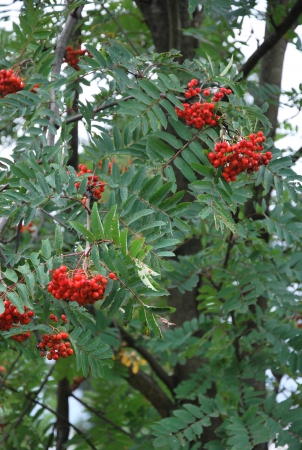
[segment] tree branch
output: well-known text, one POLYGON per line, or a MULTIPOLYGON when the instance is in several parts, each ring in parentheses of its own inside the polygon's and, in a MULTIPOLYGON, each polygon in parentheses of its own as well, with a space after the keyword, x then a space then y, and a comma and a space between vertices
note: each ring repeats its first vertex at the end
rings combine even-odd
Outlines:
POLYGON ((16 364, 20 358, 22 354, 21 352, 20 352, 11 365, 5 376, 0 384, 0 390, 3 387, 6 382, 8 378, 12 372, 16 364))
POLYGON ((143 396, 150 401, 150 402, 157 410, 159 414, 163 417, 168 417, 173 409, 176 408, 174 404, 170 399, 158 385, 153 378, 141 370, 139 370, 135 375, 132 371, 132 365, 128 369, 128 376, 126 379, 131 386, 135 389, 142 393, 143 396))
MULTIPOLYGON (((53 371, 55 366, 52 366, 50 370, 49 370, 37 391, 33 392, 34 396, 32 399, 31 395, 23 393, 30 401, 26 406, 15 423, 14 423, 12 427, 13 429, 17 428, 20 423, 22 422, 23 418, 29 411, 32 405, 32 403, 37 403, 36 398, 42 390, 53 371)), ((9 385, 4 384, 6 385, 4 386, 17 393, 21 393, 16 389, 15 389, 9 385)), ((9 432, 4 438, 4 442, 6 442, 8 438, 9 438, 11 434, 9 432)))
POLYGON ((264 41, 250 57, 241 67, 238 72, 243 72, 243 77, 247 77, 250 72, 256 65, 259 61, 284 35, 294 24, 299 16, 302 12, 302 0, 297 0, 291 10, 283 21, 276 27, 275 31, 268 35, 264 41))
POLYGON ((302 157, 302 147, 298 150, 292 155, 291 156, 293 163, 296 163, 299 159, 300 158, 302 157))
MULTIPOLYGON (((45 404, 35 399, 31 399, 30 395, 21 392, 9 385, 7 385, 6 388, 18 394, 23 394, 26 398, 30 399, 32 403, 39 405, 46 410, 47 410, 57 417, 62 418, 57 412, 45 404)), ((82 436, 92 450, 98 450, 90 440, 79 428, 72 424, 72 423, 68 422, 68 425, 74 429, 78 434, 82 436)), ((11 434, 7 434, 4 439, 7 440, 10 435, 11 434)))
MULTIPOLYGON (((128 96, 112 102, 106 105, 97 107, 93 111, 94 114, 92 118, 93 118, 95 114, 101 111, 116 105, 119 104, 120 101, 125 101, 135 98, 131 96, 128 96)), ((66 119, 67 120, 63 123, 65 124, 69 124, 80 120, 84 117, 82 114, 79 114, 66 119)))
POLYGON ((92 407, 90 406, 81 399, 73 394, 74 393, 70 393, 70 397, 71 396, 77 400, 80 403, 88 410, 95 414, 95 415, 101 419, 105 422, 111 425, 112 427, 121 432, 127 436, 133 439, 135 437, 130 433, 129 433, 122 428, 120 426, 113 422, 100 412, 96 410, 92 407))
POLYGON ((157 361, 154 357, 146 348, 141 345, 137 345, 135 339, 122 327, 118 326, 122 338, 126 341, 128 345, 137 351, 149 364, 159 378, 169 389, 173 395, 173 390, 176 386, 173 377, 170 376, 164 371, 162 367, 157 361))
MULTIPOLYGON (((67 18, 65 26, 57 43, 55 50, 55 58, 51 73, 51 79, 54 79, 54 75, 60 72, 61 67, 64 56, 65 50, 69 39, 76 24, 80 18, 84 5, 81 5, 70 12, 67 18)), ((59 114, 58 108, 56 102, 56 98, 54 89, 52 89, 50 95, 51 93, 51 99, 50 110, 54 112, 57 117, 59 114)), ((48 129, 48 135, 47 142, 50 146, 54 145, 55 136, 48 129)), ((53 119, 51 119, 49 123, 53 123, 53 119)))
POLYGON ((69 433, 69 404, 68 400, 70 393, 69 382, 66 377, 58 381, 57 392, 57 407, 56 409, 57 413, 56 434, 56 450, 63 450, 68 439, 69 433))
POLYGON ((118 20, 111 11, 110 11, 103 5, 102 4, 102 9, 106 11, 108 15, 110 15, 121 31, 124 35, 128 43, 132 49, 138 56, 140 55, 136 48, 129 37, 126 31, 118 20))

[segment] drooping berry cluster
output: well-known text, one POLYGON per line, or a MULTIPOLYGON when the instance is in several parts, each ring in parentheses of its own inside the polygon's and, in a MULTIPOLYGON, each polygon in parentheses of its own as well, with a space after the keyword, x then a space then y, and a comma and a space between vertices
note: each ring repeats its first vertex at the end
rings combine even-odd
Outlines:
MULTIPOLYGON (((50 314, 49 319, 56 323, 58 322, 58 317, 56 315, 52 314, 50 314)), ((66 315, 62 314, 61 316, 61 320, 65 325, 68 321, 66 315)))
POLYGON ((30 92, 34 93, 38 92, 35 90, 38 89, 40 86, 38 83, 34 85, 30 90, 30 92))
MULTIPOLYGON (((93 173, 91 169, 90 171, 85 165, 81 164, 79 164, 78 169, 79 167, 79 172, 77 173, 77 177, 84 176, 82 175, 88 174, 92 174, 92 175, 88 176, 87 190, 90 191, 95 199, 99 200, 101 197, 102 192, 104 192, 105 187, 105 183, 99 179, 98 175, 93 175, 93 173)), ((78 190, 79 188, 81 183, 76 181, 75 186, 78 190)), ((83 198, 84 201, 87 198, 83 198)))
POLYGON ((261 131, 256 134, 250 134, 247 139, 242 139, 238 142, 234 143, 231 145, 226 141, 216 143, 214 151, 209 153, 208 156, 210 163, 216 168, 221 167, 223 168, 222 175, 227 182, 235 181, 237 175, 245 171, 249 173, 258 171, 260 166, 267 165, 272 158, 272 153, 268 151, 262 154, 260 152, 265 148, 262 144, 266 139, 261 131))
POLYGON ((5 300, 4 303, 5 310, 0 316, 0 331, 8 331, 16 324, 26 325, 30 323, 31 318, 34 316, 34 312, 28 309, 27 306, 24 306, 24 313, 20 313, 14 304, 12 304, 9 300, 5 300))
POLYGON ((197 88, 196 86, 198 85, 198 81, 197 79, 193 79, 186 85, 188 86, 188 90, 185 92, 184 96, 189 99, 190 98, 195 96, 201 92, 201 88, 197 88))
MULTIPOLYGON (((123 173, 128 171, 129 166, 133 165, 132 164, 132 160, 131 158, 125 163, 127 164, 121 164, 119 170, 120 170, 120 174, 124 174, 123 173)), ((115 158, 111 158, 111 160, 108 164, 108 175, 111 175, 112 173, 113 164, 116 163, 116 159, 115 158)), ((103 162, 101 159, 98 164, 99 168, 102 169, 103 162)))
POLYGON ((13 339, 21 343, 22 342, 25 340, 29 339, 31 334, 29 333, 31 332, 26 332, 12 336, 12 340, 13 339))
POLYGON ((79 58, 79 57, 87 54, 88 56, 92 57, 92 55, 86 49, 80 50, 82 49, 75 49, 71 46, 67 46, 65 50, 65 55, 64 62, 65 62, 72 67, 77 71, 79 71, 80 67, 78 66, 79 58))
POLYGON ((184 103, 183 105, 185 109, 181 111, 179 108, 175 107, 176 112, 178 117, 182 118, 186 121, 187 125, 195 127, 199 129, 206 125, 213 127, 217 125, 219 117, 215 114, 214 109, 215 106, 214 103, 209 103, 205 102, 201 103, 197 102, 192 104, 184 103))
POLYGON ((43 358, 46 356, 48 360, 58 360, 61 358, 66 358, 74 353, 73 349, 71 347, 71 343, 66 341, 69 337, 68 333, 64 332, 61 332, 57 334, 43 334, 42 340, 38 345, 40 350, 40 354, 43 358))
POLYGON ((24 233, 26 231, 30 231, 28 232, 33 233, 34 231, 32 227, 33 227, 33 223, 31 221, 29 224, 25 226, 25 225, 22 224, 20 229, 20 233, 24 233))
POLYGON ((18 92, 19 91, 23 89, 25 85, 24 84, 21 77, 20 77, 10 69, 9 70, 3 69, 1 70, 0 71, 0 98, 2 98, 9 94, 18 92))
MULTIPOLYGON (((220 87, 222 88, 218 88, 215 92, 212 99, 213 102, 219 102, 225 95, 229 95, 232 94, 232 90, 230 89, 224 88, 226 87, 220 87)), ((205 96, 205 91, 204 94, 205 96)))
POLYGON ((178 116, 186 121, 187 125, 195 127, 199 129, 206 125, 214 127, 218 124, 219 116, 215 112, 215 103, 221 100, 226 95, 230 95, 233 91, 224 87, 216 88, 213 96, 212 101, 207 102, 205 101, 201 102, 201 94, 205 97, 209 97, 211 94, 211 90, 207 88, 203 90, 197 87, 198 83, 197 79, 193 79, 187 84, 188 88, 184 95, 187 99, 191 99, 197 96, 199 97, 199 101, 194 103, 183 103, 184 111, 175 106, 175 110, 178 116))
MULTIPOLYGON (((81 269, 69 272, 67 266, 62 266, 55 270, 52 275, 52 280, 48 286, 48 291, 57 299, 74 301, 83 306, 88 304, 92 304, 99 300, 103 299, 104 294, 108 280, 103 275, 99 274, 92 276, 81 269)), ((109 277, 114 279, 115 275, 109 273, 109 277)))

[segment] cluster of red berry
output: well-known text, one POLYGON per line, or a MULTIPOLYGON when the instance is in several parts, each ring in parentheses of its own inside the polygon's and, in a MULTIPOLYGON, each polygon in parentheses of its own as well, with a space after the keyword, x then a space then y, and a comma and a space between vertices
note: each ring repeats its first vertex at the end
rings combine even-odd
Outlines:
POLYGON ((272 153, 268 151, 263 154, 259 153, 265 148, 262 144, 266 139, 261 131, 256 134, 258 135, 252 134, 249 135, 248 139, 242 139, 238 142, 231 145, 226 141, 219 142, 215 145, 214 152, 208 153, 208 158, 211 164, 216 168, 223 167, 222 175, 227 182, 235 181, 237 175, 245 171, 249 173, 258 171, 260 166, 267 165, 272 158, 272 153))
MULTIPOLYGON (((52 314, 50 314, 49 319, 55 322, 56 324, 58 321, 58 317, 56 315, 52 314)), ((62 314, 61 316, 61 320, 65 325, 68 321, 66 315, 62 314)))
MULTIPOLYGON (((175 110, 178 116, 186 121, 187 125, 195 127, 199 129, 206 125, 214 127, 218 124, 219 116, 215 114, 215 104, 212 102, 217 102, 221 100, 225 95, 229 95, 233 92, 229 89, 222 87, 217 89, 216 89, 211 102, 196 102, 191 104, 187 103, 182 103, 185 109, 182 110, 175 106, 175 110)), ((198 96, 201 101, 201 93, 206 97, 211 95, 210 89, 204 89, 202 93, 202 88, 197 88, 198 82, 196 79, 192 79, 188 84, 188 89, 185 93, 184 96, 188 99, 198 96)))
POLYGON ((215 106, 214 103, 209 103, 205 102, 201 103, 197 102, 192 104, 184 103, 183 105, 185 109, 181 111, 179 108, 175 107, 176 112, 179 117, 184 119, 189 126, 193 126, 199 129, 206 125, 213 127, 217 125, 219 117, 215 114, 214 109, 215 106))
POLYGON ((35 84, 30 90, 30 92, 34 93, 38 92, 35 90, 41 86, 39 84, 35 84))
MULTIPOLYGON (((52 280, 48 286, 48 291, 57 299, 74 301, 81 305, 92 304, 99 300, 103 299, 104 294, 108 280, 103 275, 99 274, 90 277, 84 270, 80 269, 70 272, 66 266, 62 266, 55 270, 52 275, 52 280)), ((111 273, 110 272, 109 278, 117 280, 115 274, 111 273)))
MULTIPOLYGON (((232 94, 232 90, 230 89, 224 88, 226 87, 221 87, 216 90, 212 99, 213 102, 219 102, 225 95, 229 95, 232 94)), ((208 95, 210 95, 210 91, 208 89, 209 93, 208 95)), ((206 95, 205 92, 204 90, 204 95, 206 95)))
POLYGON ((12 340, 13 339, 21 343, 22 342, 25 340, 29 339, 31 334, 29 333, 31 332, 26 332, 16 335, 12 336, 12 340))
POLYGON ((32 227, 33 227, 33 223, 31 222, 26 226, 22 224, 20 229, 20 233, 24 233, 24 231, 29 231, 31 233, 35 232, 34 231, 32 227))
POLYGON ((197 88, 196 86, 198 85, 198 81, 197 79, 193 79, 187 84, 188 88, 184 95, 188 99, 197 95, 200 94, 201 90, 201 88, 197 88))
MULTIPOLYGON (((98 200, 100 199, 102 195, 101 195, 105 188, 105 183, 102 181, 100 181, 98 176, 96 175, 92 175, 88 177, 87 190, 91 192, 93 196, 94 197, 98 200)), ((91 174, 93 174, 93 171, 88 169, 87 166, 83 165, 84 164, 79 164, 78 169, 79 167, 79 172, 77 173, 77 177, 79 177, 86 174, 86 173, 91 174)), ((78 190, 79 188, 81 183, 76 181, 75 186, 78 190)), ((86 199, 84 196, 82 203, 86 204, 86 199)))
POLYGON ((59 332, 61 333, 48 335, 43 333, 42 340, 38 345, 39 350, 40 348, 40 354, 43 358, 46 356, 48 360, 59 360, 61 356, 62 358, 66 358, 74 353, 70 342, 65 342, 69 337, 68 333, 64 332, 59 332))
POLYGON ((20 313, 14 304, 12 304, 9 300, 5 300, 4 303, 5 310, 0 316, 0 330, 5 331, 9 330, 16 324, 20 323, 21 325, 25 324, 29 324, 31 319, 34 315, 34 311, 29 310, 27 306, 24 306, 24 314, 20 313))
POLYGON ((19 91, 23 89, 25 85, 24 84, 21 77, 20 77, 10 69, 9 70, 3 69, 1 70, 0 71, 0 98, 2 98, 9 94, 18 92, 19 91))
MULTIPOLYGON (((128 171, 128 166, 131 166, 132 164, 132 159, 129 159, 126 165, 121 165, 120 168, 120 174, 124 174, 123 173, 128 171)), ((113 164, 114 163, 116 162, 115 158, 111 158, 111 160, 108 164, 108 175, 110 175, 112 174, 112 170, 113 164)), ((99 161, 98 165, 101 170, 103 162, 102 160, 100 161, 99 161)))
POLYGON ((79 65, 78 67, 79 57, 87 54, 88 56, 92 57, 92 55, 85 49, 83 50, 79 49, 75 49, 71 46, 67 46, 65 50, 65 57, 63 61, 64 62, 65 62, 72 67, 77 71, 80 70, 79 65))

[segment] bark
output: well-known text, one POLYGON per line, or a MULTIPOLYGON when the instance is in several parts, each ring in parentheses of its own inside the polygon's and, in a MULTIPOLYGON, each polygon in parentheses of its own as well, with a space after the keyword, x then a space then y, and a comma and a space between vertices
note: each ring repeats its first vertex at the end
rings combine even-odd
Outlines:
MULTIPOLYGON (((296 23, 299 16, 302 12, 302 4, 301 0, 297 0, 282 22, 277 26, 274 25, 274 31, 269 32, 267 27, 264 41, 240 69, 240 73, 242 71, 244 76, 246 77, 261 59, 265 55, 273 49, 274 49, 276 45, 280 39, 284 39, 283 37, 287 31, 291 29, 296 23)), ((271 13, 273 9, 278 4, 273 0, 268 6, 268 17, 271 17, 271 13)), ((290 3, 287 1, 281 1, 282 5, 287 5, 290 3)))
POLYGON ((196 41, 193 37, 183 35, 182 29, 198 26, 202 16, 194 17, 192 21, 188 12, 188 0, 136 0, 136 4, 142 13, 145 20, 151 32, 155 48, 158 53, 166 52, 172 49, 180 50, 183 56, 180 60, 193 59, 194 55, 194 50, 196 46, 196 41))
MULTIPOLYGON (((260 87, 266 84, 270 84, 274 85, 280 89, 281 87, 284 57, 287 45, 287 40, 282 37, 277 43, 265 56, 261 61, 259 80, 260 87)), ((274 96, 266 98, 269 104, 268 110, 265 114, 270 121, 272 126, 269 136, 274 139, 278 123, 277 121, 279 105, 279 97, 274 96)), ((261 202, 262 198, 261 192, 263 188, 260 187, 256 188, 254 197, 247 202, 245 206, 245 215, 248 217, 258 218, 255 214, 254 202, 261 202)), ((278 2, 275 0, 268 5, 268 16, 270 16, 273 12, 274 7, 278 2)), ((270 28, 267 23, 265 34, 265 40, 271 35, 270 28)), ((265 198, 267 206, 269 204, 270 194, 269 192, 265 198)), ((282 4, 286 5, 290 2, 287 0, 283 0, 282 4)), ((263 238, 268 239, 268 234, 263 238)), ((259 102, 259 98, 255 100, 259 102)))
POLYGON ((144 372, 140 370, 135 374, 132 372, 132 368, 129 366, 127 380, 130 385, 135 389, 141 392, 145 398, 149 400, 151 404, 155 407, 160 415, 164 418, 169 416, 172 411, 175 407, 175 405, 159 386, 157 382, 150 376, 144 372))
POLYGON ((65 448, 65 444, 68 440, 69 430, 69 405, 68 400, 70 392, 69 383, 68 378, 64 378, 58 382, 57 395, 57 420, 56 429, 57 433, 56 446, 56 450, 62 450, 65 448))
MULTIPOLYGON (((261 61, 259 80, 260 87, 266 84, 271 84, 281 88, 283 65, 287 42, 285 38, 281 38, 264 56, 261 61)), ((269 104, 269 108, 266 114, 272 125, 269 136, 274 139, 278 123, 277 121, 279 105, 279 98, 266 98, 269 104)), ((247 202, 245 206, 245 212, 246 216, 253 216, 255 213, 254 202, 259 200, 260 202, 262 188, 260 186, 255 188, 255 194, 254 198, 247 202)), ((256 390, 265 392, 265 382, 261 382, 258 380, 251 379, 246 381, 256 390)), ((264 312, 267 306, 266 298, 261 296, 258 300, 258 304, 264 312)), ((273 9, 277 4, 277 0, 268 5, 267 15, 270 16, 273 14, 273 9)), ((268 445, 266 442, 255 446, 252 450, 268 450, 268 445)), ((271 34, 269 25, 267 23, 264 42, 270 38, 271 34)), ((269 205, 271 193, 270 191, 266 197, 266 204, 269 205)), ((268 242, 269 237, 265 232, 262 237, 268 242)), ((281 2, 285 5, 288 5, 288 0, 281 2)))

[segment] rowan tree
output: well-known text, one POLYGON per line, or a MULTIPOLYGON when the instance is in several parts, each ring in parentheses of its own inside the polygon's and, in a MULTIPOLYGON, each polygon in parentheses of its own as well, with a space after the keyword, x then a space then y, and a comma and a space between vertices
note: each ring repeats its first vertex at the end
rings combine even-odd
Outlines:
MULTIPOLYGON (((265 450, 273 442, 290 450, 300 450, 302 437, 300 380, 302 369, 301 252, 301 178, 292 167, 302 153, 276 147, 283 61, 288 41, 301 48, 301 42, 295 30, 301 21, 302 1, 268 0, 266 13, 257 17, 267 23, 263 42, 246 61, 233 29, 241 30, 243 19, 256 14, 256 1, 145 0, 100 2, 72 1, 62 5, 49 1, 24 2, 11 30, 0 28, 0 133, 3 144, 10 143, 11 154, 0 157, 0 338, 1 436, 3 449, 148 449, 265 450), (81 404, 87 412, 84 422, 70 423, 69 398, 81 404), (286 378, 296 382, 296 389, 281 396, 286 378)), ((302 109, 301 91, 286 91, 287 106, 302 109)), ((11 18, 3 6, 2 21, 11 18)), ((292 129, 288 120, 283 129, 292 129)))

